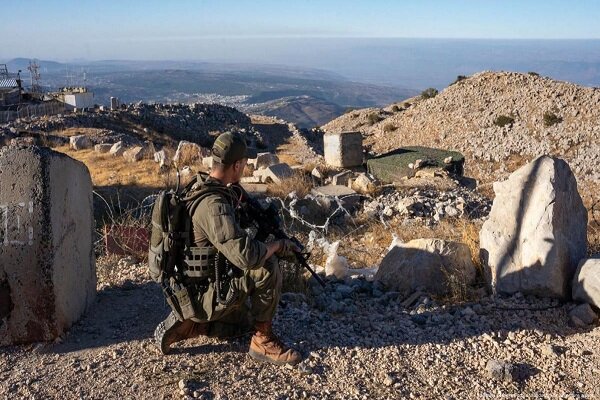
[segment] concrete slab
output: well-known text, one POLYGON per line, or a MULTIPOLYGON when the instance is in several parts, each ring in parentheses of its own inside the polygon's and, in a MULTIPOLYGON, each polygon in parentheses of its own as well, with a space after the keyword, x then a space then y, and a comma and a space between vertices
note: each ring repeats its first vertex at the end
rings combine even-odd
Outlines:
POLYGON ((258 194, 263 194, 267 193, 267 191, 268 185, 264 184, 246 183, 241 182, 241 186, 249 193, 258 194))
POLYGON ((254 172, 261 171, 259 176, 262 176, 262 182, 269 183, 271 180, 273 183, 280 184, 287 178, 293 176, 294 172, 289 166, 289 165, 284 163, 280 163, 268 167, 264 169, 258 170, 254 172))
POLYGON ((357 192, 350 188, 346 186, 338 185, 326 185, 311 189, 311 194, 317 196, 338 197, 343 203, 345 207, 353 207, 358 204, 361 196, 357 192))
POLYGON ((5 301, 0 314, 0 345, 4 345, 52 340, 58 337, 76 321, 93 301, 96 291, 96 279, 93 240, 92 184, 88 169, 84 164, 65 155, 46 148, 34 147, 8 147, 0 150, 0 280, 1 296, 5 301))

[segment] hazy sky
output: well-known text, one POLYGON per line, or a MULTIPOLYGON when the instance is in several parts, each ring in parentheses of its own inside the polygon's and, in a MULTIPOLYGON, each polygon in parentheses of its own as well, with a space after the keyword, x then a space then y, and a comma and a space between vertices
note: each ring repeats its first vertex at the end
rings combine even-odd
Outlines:
POLYGON ((93 1, 89 0, 3 0, 1 5, 2 21, 0 25, 0 60, 19 56, 61 60, 81 58, 90 59, 234 59, 245 38, 341 37, 469 38, 600 38, 600 1, 596 0, 421 0, 417 1, 385 0, 358 1, 319 0, 288 1, 278 0, 185 0, 169 1, 147 0, 143 1, 113 0, 93 1), (220 40, 236 39, 239 45, 218 49, 220 40))

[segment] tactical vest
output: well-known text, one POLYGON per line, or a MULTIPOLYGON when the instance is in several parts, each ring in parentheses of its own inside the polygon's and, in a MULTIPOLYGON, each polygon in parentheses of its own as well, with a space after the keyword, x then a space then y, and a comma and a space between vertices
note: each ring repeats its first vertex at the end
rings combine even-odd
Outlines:
MULTIPOLYGON (((148 258, 148 268, 151 278, 161 284, 168 303, 180 320, 188 319, 194 316, 194 299, 202 288, 206 288, 210 282, 215 282, 217 291, 223 287, 221 268, 227 261, 214 246, 204 247, 196 247, 192 241, 192 218, 200 202, 210 195, 220 194, 229 199, 233 197, 232 189, 212 180, 205 174, 198 174, 184 189, 180 194, 175 191, 164 191, 159 194, 152 209, 152 222, 148 258)), ((234 300, 231 293, 227 292, 224 296, 218 293, 218 302, 225 304, 234 300)))

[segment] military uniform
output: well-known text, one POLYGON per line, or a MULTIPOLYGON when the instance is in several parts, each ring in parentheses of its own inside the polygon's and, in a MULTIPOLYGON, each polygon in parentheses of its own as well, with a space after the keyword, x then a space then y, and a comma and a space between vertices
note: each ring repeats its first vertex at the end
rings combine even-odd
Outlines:
MULTIPOLYGON (((226 187, 213 177, 202 177, 193 189, 200 191, 207 186, 220 188, 203 197, 197 205, 189 204, 188 211, 191 216, 191 225, 190 240, 193 247, 203 249, 214 249, 218 255, 224 257, 231 266, 232 273, 228 281, 228 291, 236 294, 231 302, 224 304, 218 301, 217 283, 212 281, 201 290, 196 292, 192 291, 192 304, 194 304, 194 316, 180 322, 173 313, 156 328, 155 336, 162 352, 166 354, 171 343, 200 335, 224 337, 238 335, 249 331, 252 326, 257 330, 251 341, 250 355, 258 359, 281 364, 298 362, 302 357, 292 349, 286 348, 272 332, 271 325, 281 293, 282 275, 276 255, 267 258, 268 249, 266 244, 251 237, 240 225, 236 211, 240 193, 226 187)), ((223 135, 216 140, 215 147, 219 144, 223 135)), ((233 139, 227 137, 223 139, 228 143, 233 139)), ((213 147, 213 158, 217 152, 213 147)), ((245 147, 242 154, 247 154, 245 147)))
POLYGON ((192 217, 192 241, 194 246, 203 248, 213 246, 239 270, 237 275, 231 278, 230 285, 239 295, 234 305, 224 306, 216 302, 216 292, 214 283, 209 284, 207 291, 200 294, 197 299, 196 317, 191 319, 195 322, 209 322, 222 320, 229 315, 226 320, 234 322, 241 311, 246 312, 246 299, 250 298, 250 314, 253 321, 268 321, 272 319, 281 293, 282 277, 276 256, 265 259, 267 251, 265 244, 252 238, 241 228, 231 199, 217 193, 208 196, 197 206, 192 217))

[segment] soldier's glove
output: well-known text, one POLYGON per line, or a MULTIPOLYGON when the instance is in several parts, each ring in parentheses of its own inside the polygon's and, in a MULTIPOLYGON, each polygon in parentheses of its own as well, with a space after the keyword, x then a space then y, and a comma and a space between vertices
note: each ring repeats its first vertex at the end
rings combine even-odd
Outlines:
POLYGON ((297 260, 295 252, 300 252, 301 250, 294 242, 288 239, 280 239, 281 247, 276 253, 277 257, 285 261, 292 262, 296 262, 297 260))

